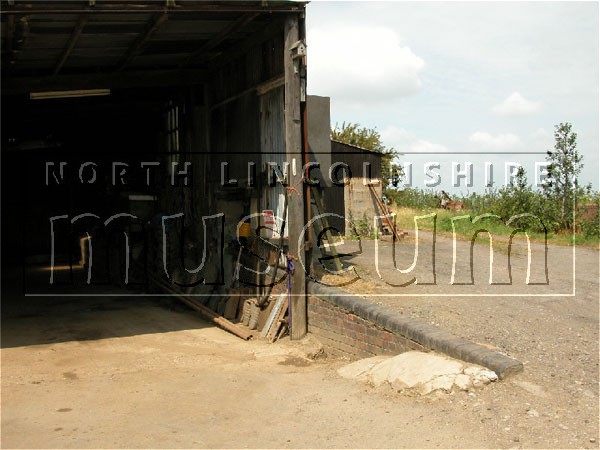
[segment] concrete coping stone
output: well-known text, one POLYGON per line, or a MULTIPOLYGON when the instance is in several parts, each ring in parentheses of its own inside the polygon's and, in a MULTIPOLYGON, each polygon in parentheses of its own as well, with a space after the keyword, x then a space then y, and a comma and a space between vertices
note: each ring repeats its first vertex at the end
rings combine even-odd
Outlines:
POLYGON ((338 288, 321 284, 316 282, 310 282, 308 287, 310 294, 328 303, 341 308, 375 324, 386 330, 407 338, 427 348, 467 362, 480 365, 494 371, 501 378, 523 371, 523 363, 463 338, 458 337, 442 329, 419 320, 406 317, 385 307, 373 303, 361 296, 344 292, 338 288))

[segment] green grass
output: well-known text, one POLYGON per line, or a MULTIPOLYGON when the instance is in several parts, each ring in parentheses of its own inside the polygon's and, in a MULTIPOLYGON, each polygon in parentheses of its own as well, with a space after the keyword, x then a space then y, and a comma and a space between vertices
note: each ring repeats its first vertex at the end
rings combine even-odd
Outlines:
MULTIPOLYGON (((419 210, 407 208, 394 208, 394 212, 397 214, 396 221, 398 228, 414 234, 414 217, 427 215, 433 213, 437 214, 436 227, 436 233, 451 237, 453 234, 452 217, 470 215, 472 219, 476 217, 470 210, 454 211, 439 209, 433 209, 419 210)), ((497 220, 483 219, 474 225, 467 219, 454 221, 457 238, 471 239, 477 229, 485 229, 491 233, 498 242, 507 242, 510 235, 515 229, 505 225, 497 220)), ((549 244, 572 246, 575 239, 575 244, 598 249, 600 240, 596 237, 587 237, 582 234, 562 233, 554 233, 548 232, 547 239, 549 244)), ((433 219, 419 220, 419 229, 433 230, 433 219)), ((528 232, 531 241, 544 243, 544 233, 530 232, 528 232)), ((478 233, 477 242, 488 242, 488 233, 478 233)), ((523 232, 518 234, 523 236, 523 232)))

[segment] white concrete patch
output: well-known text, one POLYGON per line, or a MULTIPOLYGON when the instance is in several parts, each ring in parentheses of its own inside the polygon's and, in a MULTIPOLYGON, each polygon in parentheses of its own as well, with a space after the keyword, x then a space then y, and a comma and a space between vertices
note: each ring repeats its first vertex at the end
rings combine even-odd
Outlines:
POLYGON ((471 384, 471 379, 469 375, 464 374, 460 374, 455 377, 454 383, 458 389, 465 391, 469 391, 468 390, 471 384))
POLYGON ((390 358, 375 365, 374 365, 372 369, 368 372, 367 377, 368 381, 375 386, 379 386, 382 384, 390 381, 390 374, 391 370, 395 363, 394 358, 390 358))
POLYGON ((356 379, 362 381, 367 381, 367 376, 371 369, 376 365, 390 358, 386 356, 374 356, 374 357, 363 359, 347 365, 339 369, 338 372, 339 375, 345 378, 352 379, 356 379))
POLYGON ((498 377, 496 373, 492 371, 488 370, 482 370, 480 371, 475 373, 473 377, 473 381, 474 385, 484 384, 485 385, 491 383, 489 382, 497 381, 498 377))
POLYGON ((449 392, 456 390, 466 391, 495 381, 499 378, 494 372, 478 366, 468 366, 462 362, 439 354, 411 351, 393 357, 377 356, 357 361, 339 369, 338 374, 345 378, 367 382, 375 386, 387 384, 399 391, 407 390, 422 395, 426 395, 434 391, 449 392))
POLYGON ((418 385, 417 389, 418 393, 422 395, 426 395, 434 391, 451 392, 454 382, 454 375, 442 375, 444 376, 439 376, 423 384, 418 385))

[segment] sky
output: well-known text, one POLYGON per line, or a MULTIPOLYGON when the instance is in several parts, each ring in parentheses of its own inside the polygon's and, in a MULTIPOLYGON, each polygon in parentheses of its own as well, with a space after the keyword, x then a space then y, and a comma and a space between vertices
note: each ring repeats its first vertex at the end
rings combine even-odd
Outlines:
POLYGON ((359 2, 314 0, 307 6, 308 94, 331 97, 331 125, 353 122, 379 131, 385 145, 403 153, 399 161, 412 163, 412 186, 422 188, 432 178, 424 174, 426 162, 439 162, 440 184, 432 189, 444 189, 457 193, 483 192, 485 185, 486 162, 492 162, 494 187, 501 187, 513 169, 504 167, 508 161, 523 165, 531 185, 536 181, 535 162, 545 162, 545 154, 523 154, 550 150, 554 145, 554 126, 569 121, 578 135, 578 150, 583 156, 584 168, 579 180, 599 188, 599 68, 598 2, 359 2), (473 186, 467 187, 464 177, 459 187, 454 187, 453 162, 459 163, 456 170, 464 170, 467 162, 472 163, 473 186))

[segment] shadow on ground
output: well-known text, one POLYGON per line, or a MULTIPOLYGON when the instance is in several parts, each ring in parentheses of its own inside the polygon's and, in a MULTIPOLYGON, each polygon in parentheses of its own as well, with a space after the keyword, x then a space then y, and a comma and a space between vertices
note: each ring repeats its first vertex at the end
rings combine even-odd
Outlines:
POLYGON ((3 269, 2 280, 2 298, 1 302, 2 314, 1 347, 6 348, 74 341, 85 341, 145 334, 163 333, 189 329, 198 329, 211 326, 186 306, 169 297, 118 296, 118 293, 129 294, 134 293, 114 286, 66 286, 61 291, 70 296, 25 296, 24 292, 34 291, 47 282, 47 274, 41 270, 29 269, 26 274, 27 286, 23 284, 23 271, 19 268, 14 267, 9 269, 3 269), (76 294, 91 294, 95 296, 80 296, 76 294), (112 294, 104 297, 103 293, 112 294))

